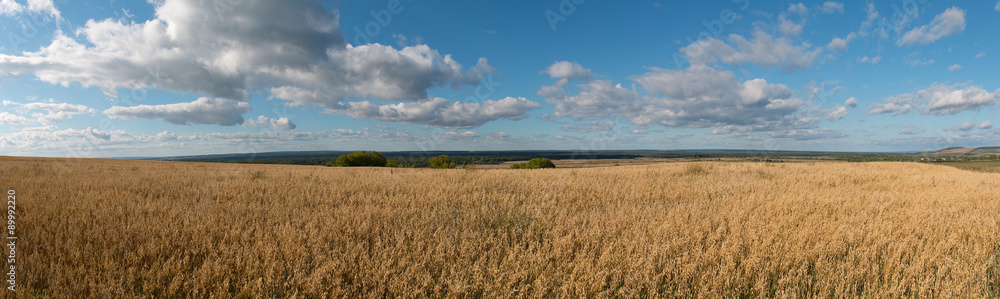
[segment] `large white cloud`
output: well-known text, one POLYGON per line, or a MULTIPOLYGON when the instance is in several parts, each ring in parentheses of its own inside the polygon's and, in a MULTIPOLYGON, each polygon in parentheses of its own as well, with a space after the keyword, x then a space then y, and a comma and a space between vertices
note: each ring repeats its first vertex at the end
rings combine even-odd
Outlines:
POLYGON ((716 38, 701 39, 679 50, 694 64, 712 64, 718 62, 729 64, 740 64, 749 62, 764 67, 782 67, 787 71, 803 70, 811 67, 821 55, 823 48, 817 48, 807 43, 796 45, 789 37, 780 37, 776 38, 759 29, 754 31, 752 40, 732 33, 728 38, 729 44, 716 38))
POLYGON ((808 103, 796 98, 787 86, 779 84, 769 84, 765 79, 754 79, 739 83, 732 72, 703 65, 693 65, 687 69, 680 71, 653 68, 647 73, 630 77, 647 92, 625 88, 608 80, 592 80, 576 85, 579 91, 574 93, 567 90, 565 85, 544 86, 537 93, 555 108, 553 116, 582 120, 625 119, 638 126, 661 125, 669 127, 700 128, 731 125, 742 126, 754 126, 761 128, 779 126, 779 122, 788 124, 791 117, 808 103))
POLYGON ((995 105, 1000 97, 1000 89, 991 93, 979 87, 969 86, 935 84, 928 88, 912 93, 899 95, 887 98, 881 103, 877 103, 870 106, 868 111, 869 115, 892 113, 894 115, 904 114, 919 109, 923 115, 950 115, 964 111, 980 109, 995 105))
POLYGON ((966 11, 957 7, 951 7, 941 14, 935 17, 930 24, 918 27, 904 33, 897 43, 900 46, 906 46, 918 44, 924 45, 932 43, 942 38, 964 31, 966 24, 965 19, 966 11))
POLYGON ((416 124, 423 124, 442 127, 457 128, 467 128, 480 126, 488 122, 501 119, 518 120, 527 117, 526 111, 541 107, 538 103, 522 98, 509 97, 499 100, 487 100, 480 102, 455 102, 443 98, 434 97, 418 101, 379 105, 370 101, 349 102, 340 107, 325 109, 323 113, 347 115, 356 118, 374 119, 383 121, 416 124))
POLYGON ((425 45, 416 45, 399 49, 379 44, 349 45, 338 23, 338 12, 327 10, 319 0, 296 0, 284 1, 244 0, 220 10, 217 1, 187 0, 152 1, 156 6, 154 19, 139 23, 124 22, 117 20, 90 20, 73 34, 58 32, 50 45, 23 55, 0 55, 0 69, 13 74, 33 74, 41 81, 65 85, 74 83, 99 87, 110 96, 117 96, 119 88, 157 88, 171 91, 190 92, 228 100, 247 100, 253 91, 268 91, 272 97, 289 101, 292 106, 311 104, 334 109, 343 107, 345 99, 377 99, 395 101, 414 101, 428 98, 427 90, 440 87, 459 88, 479 85, 484 76, 496 71, 481 57, 473 67, 465 68, 451 57, 425 45))
POLYGON ((149 119, 162 119, 167 122, 180 125, 201 124, 216 124, 226 126, 238 125, 244 122, 242 115, 251 109, 249 103, 225 99, 204 97, 191 102, 160 105, 142 105, 130 107, 116 106, 102 112, 111 118, 128 119, 144 118, 149 119))

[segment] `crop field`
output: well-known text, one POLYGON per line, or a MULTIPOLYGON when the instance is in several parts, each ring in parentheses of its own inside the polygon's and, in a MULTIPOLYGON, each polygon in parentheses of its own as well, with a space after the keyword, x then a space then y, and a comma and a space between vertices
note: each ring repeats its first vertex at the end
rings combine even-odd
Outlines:
POLYGON ((703 162, 572 169, 512 170, 341 168, 309 166, 0 157, 0 184, 17 193, 17 286, 19 295, 104 298, 121 297, 584 297, 997 297, 1000 293, 1000 174, 975 172, 939 165, 896 162, 864 163, 787 163, 703 162))

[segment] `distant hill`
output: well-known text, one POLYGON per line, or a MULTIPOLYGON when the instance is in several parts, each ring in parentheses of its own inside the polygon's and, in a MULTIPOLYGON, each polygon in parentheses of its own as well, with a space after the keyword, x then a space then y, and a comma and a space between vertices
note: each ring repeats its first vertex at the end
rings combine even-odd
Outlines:
POLYGON ((959 147, 953 147, 942 149, 937 151, 921 153, 917 155, 936 157, 979 157, 991 155, 1000 155, 1000 146, 990 146, 988 147, 969 148, 959 147))

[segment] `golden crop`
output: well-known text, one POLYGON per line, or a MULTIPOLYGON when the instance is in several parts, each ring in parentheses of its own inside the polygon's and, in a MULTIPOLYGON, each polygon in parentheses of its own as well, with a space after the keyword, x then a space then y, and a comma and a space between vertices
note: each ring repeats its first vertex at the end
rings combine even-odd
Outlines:
POLYGON ((0 158, 0 183, 18 193, 18 294, 61 297, 489 297, 762 297, 911 297, 996 297, 1000 289, 1000 174, 977 173, 941 166, 911 163, 681 163, 626 167, 532 170, 457 170, 358 168, 25 158, 0 158))

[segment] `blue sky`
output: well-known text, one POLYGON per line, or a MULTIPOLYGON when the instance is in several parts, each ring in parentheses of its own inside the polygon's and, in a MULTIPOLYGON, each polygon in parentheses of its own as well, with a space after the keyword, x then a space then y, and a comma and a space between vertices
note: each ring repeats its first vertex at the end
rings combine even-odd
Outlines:
POLYGON ((924 151, 953 146, 1000 145, 1000 125, 995 126, 1000 96, 1000 45, 994 30, 1000 25, 1000 3, 981 1, 784 2, 749 0, 683 1, 359 1, 152 0, 148 1, 0 0, 0 88, 0 155, 80 157, 130 157, 297 150, 484 150, 733 149, 851 151, 924 151))

